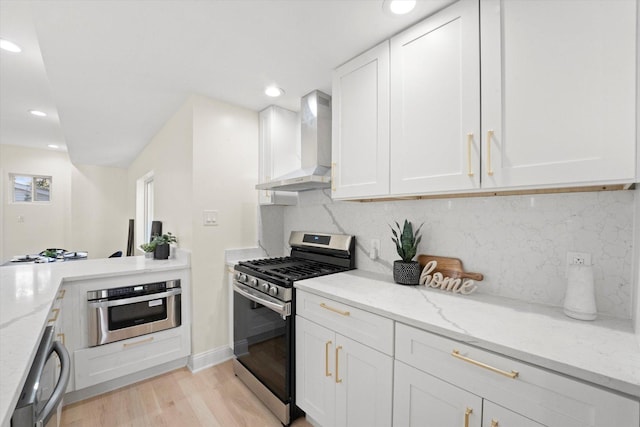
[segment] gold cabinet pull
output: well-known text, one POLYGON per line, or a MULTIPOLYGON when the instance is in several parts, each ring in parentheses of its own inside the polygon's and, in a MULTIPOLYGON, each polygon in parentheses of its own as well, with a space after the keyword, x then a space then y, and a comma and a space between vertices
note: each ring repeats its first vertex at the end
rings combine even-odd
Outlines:
POLYGON ((336 191, 335 180, 335 174, 336 164, 334 161, 331 165, 331 189, 334 193, 336 191))
POLYGON ((52 318, 48 319, 47 323, 48 322, 56 322, 58 318, 60 311, 60 309, 56 308, 51 310, 54 314, 52 318))
POLYGON ((497 420, 493 419, 491 421, 491 427, 499 427, 499 422, 497 420))
POLYGON ((473 410, 472 408, 467 407, 465 411, 464 426, 465 427, 469 427, 469 423, 470 415, 472 414, 473 410))
POLYGON ((59 300, 63 299, 66 293, 66 289, 61 289, 58 294, 58 297, 55 299, 59 300))
MULTIPOLYGON (((271 197, 270 191, 269 190, 265 190, 265 197, 271 197)), ((266 176, 265 179, 266 177, 266 182, 270 182, 271 178, 270 176, 266 176)))
POLYGON ((336 313, 345 316, 350 316, 350 312, 348 311, 343 311, 329 306, 324 303, 320 303, 320 306, 325 309, 336 313))
POLYGON ((135 346, 146 343, 151 342, 155 339, 154 338, 152 335, 151 337, 149 337, 140 341, 128 343, 124 343, 122 348, 126 348, 135 346))
POLYGON ((337 346, 335 352, 335 361, 336 365, 335 367, 336 373, 335 382, 338 383, 342 383, 342 379, 339 378, 339 352, 342 348, 342 346, 337 346))
POLYGON ((64 345, 66 344, 65 334, 63 333, 58 333, 56 336, 58 337, 60 342, 64 345))
POLYGON ((325 345, 325 373, 326 377, 330 377, 332 375, 329 371, 329 347, 332 343, 332 341, 328 341, 325 345))
POLYGON ((451 354, 453 356, 459 359, 477 366, 508 377, 512 379, 518 378, 519 372, 513 370, 510 372, 505 371, 472 359, 464 356, 459 353, 459 351, 454 349, 451 354))
POLYGON ((467 150, 468 154, 467 158, 468 162, 468 176, 471 176, 470 177, 474 175, 472 168, 472 152, 471 154, 473 139, 473 133, 468 133, 467 136, 467 150))
POLYGON ((495 131, 491 130, 487 130, 487 155, 488 175, 491 176, 494 174, 492 167, 491 156, 491 141, 493 137, 495 131))

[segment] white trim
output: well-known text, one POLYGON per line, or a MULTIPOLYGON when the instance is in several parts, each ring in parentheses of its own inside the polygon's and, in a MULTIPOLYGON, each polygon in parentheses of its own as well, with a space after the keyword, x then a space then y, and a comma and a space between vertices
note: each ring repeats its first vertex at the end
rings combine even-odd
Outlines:
POLYGON ((229 360, 233 357, 233 350, 227 346, 223 346, 195 355, 189 356, 189 360, 187 366, 193 374, 207 368, 214 366, 229 360))
POLYGON ((143 252, 139 247, 141 243, 146 243, 144 236, 145 218, 145 186, 148 181, 154 178, 154 172, 152 169, 136 180, 136 191, 135 196, 136 200, 135 221, 135 247, 139 252, 143 252))

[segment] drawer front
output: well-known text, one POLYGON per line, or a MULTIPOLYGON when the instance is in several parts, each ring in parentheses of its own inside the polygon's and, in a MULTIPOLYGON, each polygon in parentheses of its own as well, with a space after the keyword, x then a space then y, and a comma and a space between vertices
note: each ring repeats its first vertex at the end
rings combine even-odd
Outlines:
POLYGON ((640 402, 531 365, 402 324, 396 322, 396 358, 421 370, 500 405, 549 427, 594 427, 614 425, 637 426, 640 422, 640 402))
POLYGON ((74 352, 75 366, 75 384, 77 390, 141 371, 151 367, 176 360, 189 355, 190 350, 187 343, 188 330, 180 327, 156 333, 145 335, 105 345, 78 350, 74 352))
POLYGON ((296 290, 296 314, 313 321, 354 340, 393 357, 394 344, 393 342, 394 324, 393 320, 363 310, 303 291, 296 290))

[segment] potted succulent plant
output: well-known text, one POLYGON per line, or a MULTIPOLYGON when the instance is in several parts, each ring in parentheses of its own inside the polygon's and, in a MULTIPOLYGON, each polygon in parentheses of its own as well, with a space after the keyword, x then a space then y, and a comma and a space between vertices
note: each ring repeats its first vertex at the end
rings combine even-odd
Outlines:
POLYGON ((422 224, 414 231, 411 223, 405 219, 402 229, 397 221, 395 223, 397 230, 390 226, 393 234, 392 241, 395 243, 398 254, 402 259, 394 261, 393 270, 394 281, 399 284, 408 285, 415 285, 419 284, 420 272, 420 266, 418 262, 413 260, 417 251, 417 247, 421 240, 420 231, 422 224))
POLYGON ((154 254, 156 246, 156 244, 152 242, 148 243, 144 243, 140 245, 140 247, 145 253, 145 257, 148 258, 152 258, 154 254))
POLYGON ((151 244, 155 244, 154 259, 168 259, 170 250, 169 245, 171 243, 176 243, 177 241, 176 237, 171 234, 173 233, 169 232, 168 233, 154 236, 153 241, 152 239, 151 244))

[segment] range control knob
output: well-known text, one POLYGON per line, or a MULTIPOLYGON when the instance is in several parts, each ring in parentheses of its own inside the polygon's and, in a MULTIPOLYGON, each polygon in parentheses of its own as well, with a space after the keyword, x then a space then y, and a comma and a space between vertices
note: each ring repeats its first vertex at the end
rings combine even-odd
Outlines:
POLYGON ((250 285, 254 287, 256 287, 258 284, 258 280, 256 278, 252 278, 250 282, 250 285))
POLYGON ((235 273, 235 277, 238 281, 240 278, 241 274, 240 272, 237 272, 235 273))
POLYGON ((271 286, 269 290, 269 294, 273 296, 276 296, 278 293, 278 288, 275 286, 271 286))
POLYGON ((242 282, 246 282, 247 280, 247 275, 245 274, 240 274, 238 278, 239 281, 242 282))
POLYGON ((267 292, 269 291, 269 284, 265 283, 264 282, 261 286, 262 291, 266 293, 267 292))

